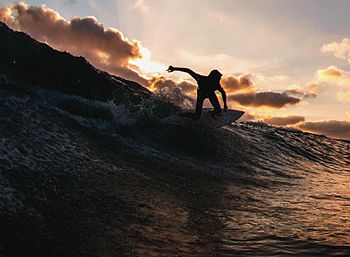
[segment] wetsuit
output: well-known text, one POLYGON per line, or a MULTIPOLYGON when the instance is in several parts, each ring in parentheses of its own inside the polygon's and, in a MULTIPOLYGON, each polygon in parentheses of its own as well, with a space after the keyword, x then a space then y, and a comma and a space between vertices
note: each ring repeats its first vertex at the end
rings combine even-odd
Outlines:
POLYGON ((220 79, 213 79, 209 76, 205 76, 198 74, 191 70, 187 68, 182 68, 174 67, 174 70, 179 71, 185 72, 192 76, 196 81, 198 85, 197 94, 196 108, 195 113, 184 113, 180 116, 185 116, 190 117, 195 119, 199 119, 201 115, 203 104, 205 99, 208 98, 210 102, 214 108, 214 114, 218 114, 222 113, 219 101, 215 93, 217 89, 223 96, 225 102, 226 100, 226 95, 224 90, 220 84, 220 79))

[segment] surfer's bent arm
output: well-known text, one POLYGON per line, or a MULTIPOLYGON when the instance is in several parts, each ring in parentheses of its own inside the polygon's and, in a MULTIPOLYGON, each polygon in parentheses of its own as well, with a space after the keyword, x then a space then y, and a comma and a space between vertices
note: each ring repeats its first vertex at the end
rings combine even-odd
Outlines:
POLYGON ((226 110, 228 109, 227 104, 226 94, 225 90, 221 87, 217 90, 221 93, 224 104, 224 109, 226 110))
POLYGON ((198 79, 198 74, 191 70, 192 69, 187 68, 177 67, 169 66, 168 71, 170 72, 175 71, 179 71, 187 73, 190 75, 196 80, 198 79))

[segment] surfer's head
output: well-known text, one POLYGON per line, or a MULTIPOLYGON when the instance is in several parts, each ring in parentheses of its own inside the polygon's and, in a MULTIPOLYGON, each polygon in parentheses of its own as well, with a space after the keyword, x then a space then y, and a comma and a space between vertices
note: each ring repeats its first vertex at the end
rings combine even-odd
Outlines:
POLYGON ((208 76, 209 78, 215 80, 220 81, 221 77, 222 77, 222 73, 221 73, 216 69, 215 69, 211 71, 208 76))

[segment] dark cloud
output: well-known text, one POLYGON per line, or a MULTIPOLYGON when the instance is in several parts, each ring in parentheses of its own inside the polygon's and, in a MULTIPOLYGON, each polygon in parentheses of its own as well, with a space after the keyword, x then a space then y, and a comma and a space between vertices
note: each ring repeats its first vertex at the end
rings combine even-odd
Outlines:
POLYGON ((343 121, 329 120, 331 121, 310 122, 306 122, 299 125, 298 127, 303 130, 319 134, 321 134, 336 138, 346 139, 350 140, 350 122, 348 121, 343 121))
POLYGON ((255 86, 251 80, 250 75, 240 76, 242 77, 237 77, 230 75, 231 76, 226 76, 222 78, 221 83, 223 87, 227 92, 228 94, 232 94, 246 92, 251 92, 255 90, 255 86))
POLYGON ((241 77, 230 76, 224 77, 221 81, 222 85, 225 89, 228 94, 229 101, 233 101, 238 103, 243 106, 262 107, 281 108, 287 105, 294 105, 300 102, 302 97, 306 97, 306 93, 299 88, 292 88, 289 90, 282 93, 274 92, 256 92, 256 87, 252 81, 250 75, 239 76, 241 77))
POLYGON ((291 115, 292 116, 278 117, 269 117, 263 118, 263 121, 272 125, 281 126, 287 126, 294 125, 298 123, 303 122, 305 121, 305 117, 301 116, 297 116, 291 115))
POLYGON ((78 56, 83 56, 89 60, 94 66, 120 76, 124 76, 128 79, 136 80, 144 85, 148 82, 142 78, 138 73, 129 68, 129 60, 141 58, 140 46, 138 42, 126 39, 121 32, 113 28, 107 28, 98 22, 94 17, 74 18, 68 21, 61 17, 58 12, 43 5, 39 7, 33 7, 23 3, 17 3, 8 8, 0 8, 0 18, 5 20, 8 25, 12 28, 26 32, 38 41, 47 42, 50 46, 63 51, 67 51, 78 56))
POLYGON ((302 100, 284 93, 270 92, 257 92, 259 93, 251 92, 253 93, 248 93, 232 95, 229 96, 229 100, 231 100, 237 102, 241 105, 246 106, 259 107, 263 107, 280 108, 284 107, 288 105, 294 105, 300 102, 302 100))

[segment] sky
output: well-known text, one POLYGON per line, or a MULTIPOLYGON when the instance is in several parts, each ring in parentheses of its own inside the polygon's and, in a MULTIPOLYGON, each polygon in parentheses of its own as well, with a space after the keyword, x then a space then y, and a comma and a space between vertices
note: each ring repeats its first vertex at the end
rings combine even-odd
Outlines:
POLYGON ((195 97, 195 82, 184 73, 165 73, 168 65, 188 67, 199 73, 206 75, 213 69, 219 69, 224 75, 221 83, 229 95, 229 107, 246 111, 247 117, 277 125, 288 125, 295 126, 304 130, 328 135, 333 137, 350 139, 350 26, 350 1, 340 0, 315 0, 311 1, 297 0, 176 0, 49 0, 45 1, 29 0, 21 3, 13 1, 0 0, 1 18, 15 29, 27 32, 36 39, 47 43, 56 49, 68 51, 85 57, 94 65, 109 72, 134 80, 154 91, 162 91, 166 89, 186 97, 195 97))

